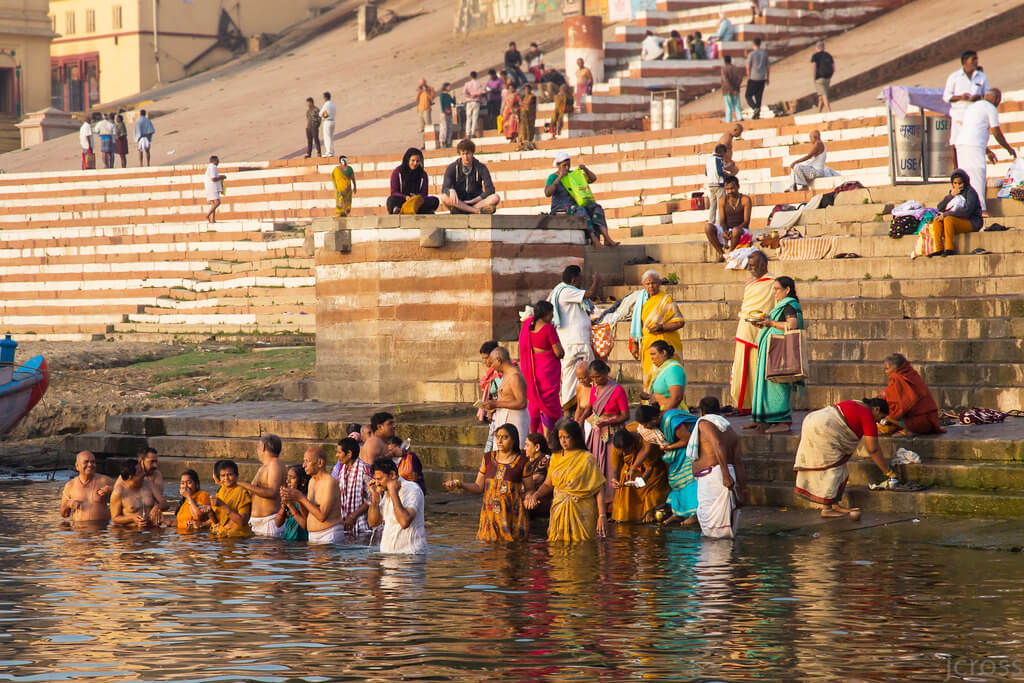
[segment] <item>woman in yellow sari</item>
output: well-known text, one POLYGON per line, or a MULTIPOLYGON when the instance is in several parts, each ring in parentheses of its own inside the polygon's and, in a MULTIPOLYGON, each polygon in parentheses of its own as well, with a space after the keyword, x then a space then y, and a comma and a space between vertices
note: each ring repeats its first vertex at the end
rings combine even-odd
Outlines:
POLYGON ((336 200, 336 215, 340 217, 348 216, 351 210, 352 196, 356 189, 356 184, 354 170, 348 165, 346 156, 340 156, 338 165, 332 171, 331 177, 335 188, 336 200))
POLYGON ((650 354, 650 347, 656 340, 662 340, 675 349, 681 349, 682 345, 678 330, 684 326, 685 322, 678 307, 669 295, 661 289, 662 279, 656 271, 650 270, 644 273, 641 282, 643 290, 634 307, 631 324, 629 347, 634 358, 641 361, 643 373, 643 392, 649 392, 655 375, 655 369, 650 354))
POLYGON ((539 489, 526 497, 525 504, 530 509, 536 507, 540 499, 553 492, 548 533, 548 541, 577 542, 606 536, 607 516, 604 495, 605 477, 598 466, 595 458, 585 448, 582 428, 574 420, 564 419, 557 424, 558 436, 562 451, 552 455, 546 479, 539 489))

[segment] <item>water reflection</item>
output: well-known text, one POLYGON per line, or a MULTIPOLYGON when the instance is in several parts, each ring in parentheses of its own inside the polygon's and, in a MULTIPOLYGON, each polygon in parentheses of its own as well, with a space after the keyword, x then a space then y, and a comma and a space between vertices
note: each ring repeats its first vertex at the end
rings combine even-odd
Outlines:
POLYGON ((569 549, 537 540, 511 547, 481 545, 474 540, 475 519, 438 514, 428 518, 431 552, 425 559, 381 556, 370 548, 291 545, 267 539, 211 540, 204 535, 182 536, 171 530, 91 530, 61 526, 56 511, 59 483, 0 489, 0 680, 204 681, 467 680, 721 679, 726 680, 942 680, 956 661, 1024 662, 1020 597, 1024 568, 1015 555, 898 544, 894 537, 852 533, 813 538, 745 535, 734 541, 703 541, 691 531, 615 527, 608 542, 569 549))

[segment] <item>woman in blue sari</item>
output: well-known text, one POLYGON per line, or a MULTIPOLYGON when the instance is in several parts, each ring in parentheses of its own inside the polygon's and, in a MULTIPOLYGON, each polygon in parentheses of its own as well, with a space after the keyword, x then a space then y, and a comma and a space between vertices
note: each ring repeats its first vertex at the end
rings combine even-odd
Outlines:
POLYGON ((682 410, 675 409, 664 412, 661 421, 661 430, 668 444, 664 448, 663 459, 668 468, 668 480, 670 491, 667 501, 672 512, 671 516, 665 520, 665 524, 679 522, 685 524, 694 523, 697 506, 697 482, 693 477, 692 464, 686 453, 692 427, 696 424, 698 417, 682 410))
POLYGON ((762 329, 758 337, 758 359, 751 407, 753 421, 764 434, 787 433, 791 430, 792 420, 791 400, 793 384, 770 382, 766 377, 769 341, 773 335, 783 335, 788 330, 805 329, 802 310, 797 296, 793 279, 784 275, 775 279, 772 285, 775 305, 766 318, 754 324, 762 329))

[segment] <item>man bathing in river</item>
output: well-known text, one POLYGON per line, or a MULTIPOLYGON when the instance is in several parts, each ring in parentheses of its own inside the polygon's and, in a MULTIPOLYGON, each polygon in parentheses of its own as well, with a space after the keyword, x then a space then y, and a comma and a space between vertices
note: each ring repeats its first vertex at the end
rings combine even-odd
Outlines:
POLYGON ((512 363, 507 349, 499 347, 492 351, 489 358, 491 366, 502 375, 496 399, 482 402, 483 410, 494 410, 490 428, 492 434, 499 427, 507 423, 515 426, 519 432, 520 449, 525 448, 525 440, 530 428, 530 417, 527 408, 527 391, 525 379, 518 367, 512 363))
POLYGON ((386 455, 388 448, 387 440, 394 435, 394 417, 388 412, 379 412, 371 415, 370 429, 371 435, 365 441, 360 450, 359 456, 361 460, 369 466, 378 458, 386 455))
POLYGON ((259 536, 278 537, 283 529, 279 529, 276 524, 276 516, 281 507, 280 490, 284 483, 286 471, 279 458, 282 448, 281 438, 273 434, 265 434, 260 439, 257 455, 261 464, 251 484, 243 482, 237 484, 252 496, 252 507, 249 523, 254 534, 259 536))
POLYGON ((114 488, 110 501, 110 517, 114 524, 138 528, 158 527, 162 525, 162 513, 159 502, 153 491, 152 485, 146 481, 143 466, 136 459, 126 463, 122 468, 120 478, 120 486, 114 488))
POLYGON ((310 478, 306 495, 297 489, 281 486, 280 497, 286 504, 297 503, 307 512, 306 525, 308 533, 308 542, 312 544, 339 543, 344 540, 344 529, 342 523, 339 486, 326 469, 327 457, 322 447, 310 447, 305 453, 303 459, 303 469, 310 478))
POLYGON ((161 510, 165 511, 169 509, 169 505, 163 494, 164 484, 163 478, 158 468, 158 454, 156 449, 152 447, 148 447, 140 452, 138 456, 139 461, 145 473, 145 477, 146 481, 150 486, 160 505, 161 510))
POLYGON ((696 514, 703 535, 712 538, 734 538, 737 525, 736 508, 744 502, 746 491, 746 477, 741 456, 741 446, 739 436, 726 419, 720 415, 721 407, 717 398, 708 395, 700 401, 699 408, 701 416, 694 428, 687 448, 687 457, 691 459, 693 475, 698 484, 697 493, 698 504, 696 514))
POLYGON ((110 518, 109 499, 113 489, 114 480, 104 475, 96 473, 96 460, 94 454, 88 451, 82 451, 76 455, 76 469, 79 475, 68 482, 62 492, 60 512, 63 518, 71 517, 73 522, 108 522, 110 518))

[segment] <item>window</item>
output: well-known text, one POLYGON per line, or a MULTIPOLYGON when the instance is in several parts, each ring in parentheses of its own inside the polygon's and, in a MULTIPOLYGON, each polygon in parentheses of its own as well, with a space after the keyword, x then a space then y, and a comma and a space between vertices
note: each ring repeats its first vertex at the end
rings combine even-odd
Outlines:
POLYGON ((91 9, 86 10, 85 21, 85 31, 88 33, 92 33, 96 31, 95 22, 95 11, 91 9))
POLYGON ((121 30, 123 27, 122 10, 122 6, 118 5, 114 5, 112 9, 113 14, 112 23, 114 30, 121 30))
POLYGON ((92 108, 99 103, 98 53, 83 54, 51 58, 51 106, 66 111, 83 111, 92 108))
POLYGON ((51 29, 53 33, 57 33, 57 20, 55 15, 51 15, 50 17, 51 23, 51 29))
POLYGON ((66 12, 65 17, 65 34, 71 35, 75 33, 75 16, 74 12, 66 12))

